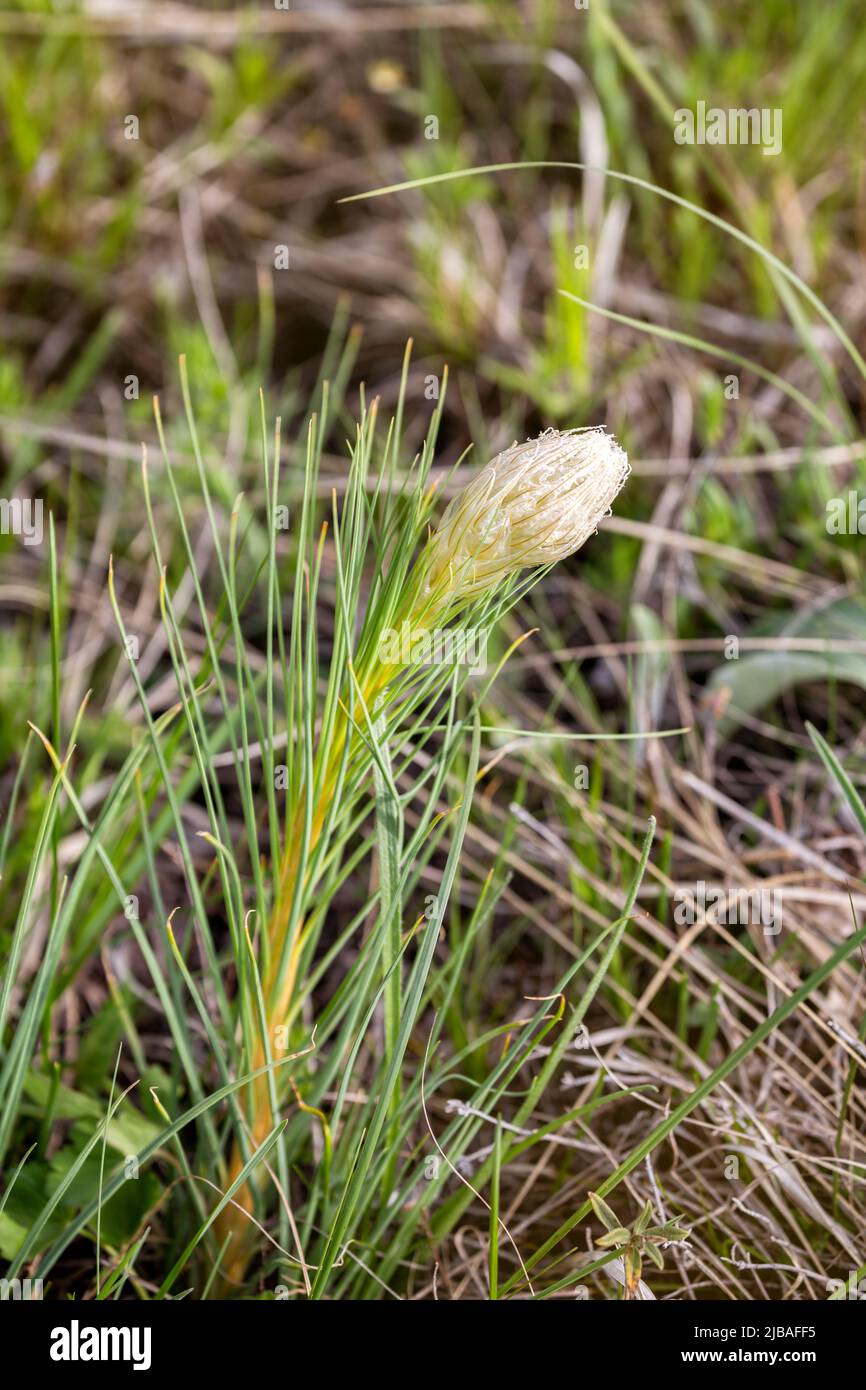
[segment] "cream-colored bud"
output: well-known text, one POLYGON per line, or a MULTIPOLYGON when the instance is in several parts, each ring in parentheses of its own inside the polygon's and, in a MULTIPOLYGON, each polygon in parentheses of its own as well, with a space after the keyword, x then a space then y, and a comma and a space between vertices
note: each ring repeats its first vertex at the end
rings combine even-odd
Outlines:
POLYGON ((511 446, 486 465, 448 507, 429 545, 427 591, 467 599, 481 594, 518 569, 552 564, 578 550, 606 515, 629 474, 628 458, 615 439, 600 426, 561 432, 550 428, 536 439, 511 446))

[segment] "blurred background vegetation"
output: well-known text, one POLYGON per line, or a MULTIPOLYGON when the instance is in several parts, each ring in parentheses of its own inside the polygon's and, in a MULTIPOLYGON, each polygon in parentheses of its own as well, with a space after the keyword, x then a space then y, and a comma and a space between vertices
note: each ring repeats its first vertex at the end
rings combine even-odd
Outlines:
MULTIPOLYGON (((866 313, 863 174, 866 37, 859 0, 792 5, 786 0, 590 0, 587 9, 552 0, 320 6, 0 3, 0 493, 41 496, 54 517, 63 630, 62 688, 53 680, 47 549, 0 535, 0 804, 9 805, 27 734, 25 719, 67 734, 85 691, 94 690, 78 738, 91 800, 127 746, 133 700, 104 588, 111 553, 124 609, 146 633, 158 602, 141 508, 140 442, 156 454, 151 396, 158 393, 182 492, 193 477, 176 361, 185 354, 213 493, 227 510, 238 491, 261 502, 257 390, 282 419, 287 503, 297 500, 308 412, 329 380, 335 417, 323 463, 322 498, 341 483, 360 395, 396 407, 406 339, 413 339, 404 422, 408 456, 419 447, 449 369, 436 465, 468 467, 544 427, 607 423, 629 452, 635 473, 601 539, 552 575, 502 641, 533 624, 541 635, 516 659, 502 698, 502 717, 579 731, 690 727, 678 744, 563 746, 534 771, 504 758, 466 872, 481 877, 493 833, 564 881, 570 898, 511 903, 512 929, 472 975, 467 1024, 487 1006, 505 1019, 519 998, 550 986, 552 944, 546 925, 605 908, 604 883, 628 875, 617 833, 635 830, 648 806, 660 816, 663 870, 675 877, 790 869, 762 834, 767 824, 820 852, 841 876, 862 877, 863 853, 808 743, 806 718, 844 747, 855 782, 863 780, 866 629, 859 537, 827 534, 826 501, 864 483, 864 381, 830 327, 752 247, 645 186, 658 185, 754 237, 807 283, 863 350, 866 313), (710 106, 782 109, 783 151, 767 158, 759 146, 679 146, 673 139, 674 111, 704 101, 710 106), (502 823, 512 795, 561 833, 583 867, 552 867, 536 822, 502 823), (340 201, 385 185, 471 167, 527 164, 357 202, 340 201), (590 826, 562 793, 580 762, 591 764, 590 826), (731 633, 756 644, 731 671, 721 647, 731 633), (779 653, 773 638, 813 639, 813 652, 779 653), (715 805, 680 775, 685 767, 718 793, 715 805), (842 656, 823 649, 828 635, 853 644, 842 656), (539 164, 579 161, 589 172, 539 164)), ((728 1025, 711 986, 687 959, 658 989, 663 1024, 708 1056, 728 1025)), ((14 823, 7 822, 0 928, 9 928, 45 799, 45 769, 22 783, 14 823)), ((627 953, 615 961, 613 1017, 620 1021, 645 982, 646 959, 627 953)), ((754 1007, 764 980, 728 941, 712 961, 754 1007)), ((842 892, 803 905, 822 941, 851 928, 842 892)), ((83 929, 67 982, 110 917, 108 890, 83 929)), ((190 492, 188 520, 204 572, 211 563, 199 496, 190 492)), ((77 1059, 76 1083, 96 1086, 104 1054, 89 1073, 87 1049, 77 1059)), ((154 466, 155 510, 171 529, 164 477, 154 466)), ((837 1075, 815 1104, 832 1132, 837 1075)), ((183 581, 183 552, 166 541, 170 582, 183 581)), ((654 884, 646 902, 666 921, 668 888, 654 884)), ((98 1011, 102 997, 91 981, 79 1009, 98 1011)), ((160 651, 146 672, 160 696, 160 651)), ((666 950, 662 934, 649 952, 652 969, 666 950)), ((781 969, 800 969, 780 944, 781 969)))
MULTIPOLYGON (((844 433, 862 410, 862 389, 825 324, 806 337, 783 318, 769 268, 745 246, 638 186, 564 170, 531 169, 481 176, 358 204, 337 200, 388 183, 478 164, 575 159, 655 182, 741 226, 799 272, 859 339, 866 309, 862 270, 862 140, 866 37, 855 0, 825 7, 689 1, 669 6, 599 0, 585 10, 551 3, 356 7, 295 11, 225 6, 55 6, 29 3, 0 10, 3 162, 0 178, 0 426, 7 494, 26 478, 59 514, 70 508, 85 545, 110 487, 112 546, 123 549, 138 529, 136 466, 139 438, 151 435, 151 394, 160 392, 166 419, 177 417, 177 354, 186 353, 203 431, 229 432, 224 464, 230 481, 244 483, 258 386, 264 385, 289 441, 317 378, 342 364, 341 384, 395 403, 405 338, 414 338, 409 441, 420 439, 445 363, 450 368, 442 463, 453 461, 472 441, 478 458, 541 426, 608 422, 652 480, 632 484, 630 513, 651 515, 670 456, 716 458, 805 447, 800 462, 767 480, 740 474, 732 486, 712 464, 689 470, 689 529, 709 540, 765 550, 796 566, 850 579, 850 548, 823 535, 823 506, 837 479, 808 458, 816 426, 775 388, 724 360, 725 349, 754 359, 830 409, 844 433), (780 107, 784 114, 783 153, 768 159, 759 147, 679 146, 672 140, 673 109, 703 100, 721 106, 780 107), (606 321, 557 291, 715 343, 720 360, 606 321), (725 399, 726 374, 739 373, 739 400, 725 399)), ((616 537, 603 557, 622 595, 636 559, 637 541, 616 537)), ((717 612, 731 573, 704 567, 717 612)), ((20 565, 20 545, 5 536, 0 547, 20 565)))

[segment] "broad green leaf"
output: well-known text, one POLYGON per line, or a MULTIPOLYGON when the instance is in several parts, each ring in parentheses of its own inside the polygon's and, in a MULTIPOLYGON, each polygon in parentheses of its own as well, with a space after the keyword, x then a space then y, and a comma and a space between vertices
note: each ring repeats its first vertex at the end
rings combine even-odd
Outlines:
POLYGON ((825 640, 828 648, 823 651, 772 650, 763 652, 745 652, 737 658, 725 661, 712 672, 707 688, 712 692, 729 691, 728 701, 717 725, 721 738, 728 738, 741 722, 741 715, 750 715, 770 705, 788 690, 800 684, 815 681, 833 681, 849 683, 866 690, 866 654, 832 647, 834 641, 866 641, 866 608, 847 598, 814 614, 789 616, 761 626, 761 630, 749 635, 825 640))
MULTIPOLYGON (((108 1126, 107 1139, 110 1146, 124 1155, 137 1153, 160 1133, 159 1128, 128 1106, 124 1112, 113 1117, 108 1126)), ((58 1119, 103 1121, 105 1108, 98 1101, 60 1084, 55 1099, 55 1114, 58 1119)), ((44 1107, 48 1100, 51 1087, 51 1078, 31 1070, 25 1077, 23 1089, 28 1098, 38 1106, 44 1107)))

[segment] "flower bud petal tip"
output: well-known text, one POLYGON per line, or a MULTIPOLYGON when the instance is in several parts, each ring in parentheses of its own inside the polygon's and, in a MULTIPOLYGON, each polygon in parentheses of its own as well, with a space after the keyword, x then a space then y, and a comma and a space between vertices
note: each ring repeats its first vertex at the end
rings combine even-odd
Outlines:
POLYGON ((578 550, 608 514, 630 471, 627 456, 614 437, 601 426, 560 431, 550 428, 536 438, 504 450, 481 470, 447 508, 432 539, 428 588, 445 585, 464 599, 479 595, 519 569, 553 564, 578 550))

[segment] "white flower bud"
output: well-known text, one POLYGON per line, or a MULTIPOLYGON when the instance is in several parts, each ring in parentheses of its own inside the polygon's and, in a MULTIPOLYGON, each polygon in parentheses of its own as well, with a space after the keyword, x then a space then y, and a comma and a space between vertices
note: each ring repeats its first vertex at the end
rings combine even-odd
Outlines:
POLYGON ((447 508, 429 546, 427 591, 465 599, 477 596, 521 568, 549 565, 575 552, 598 527, 629 474, 628 458, 615 439, 600 427, 561 431, 549 429, 537 438, 506 449, 482 469, 447 508))

